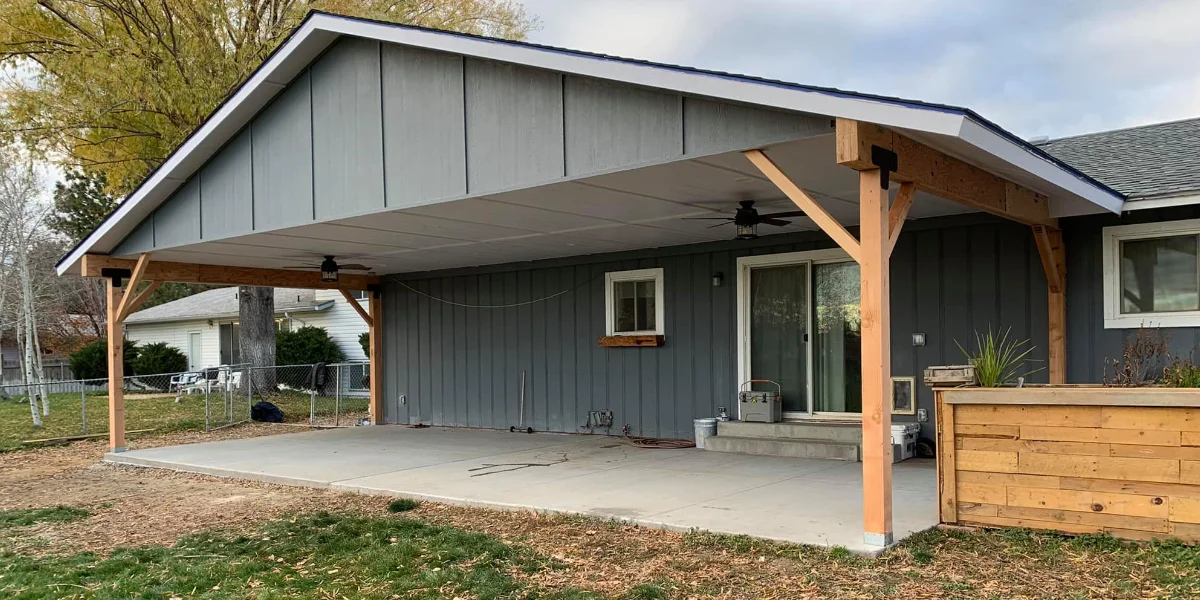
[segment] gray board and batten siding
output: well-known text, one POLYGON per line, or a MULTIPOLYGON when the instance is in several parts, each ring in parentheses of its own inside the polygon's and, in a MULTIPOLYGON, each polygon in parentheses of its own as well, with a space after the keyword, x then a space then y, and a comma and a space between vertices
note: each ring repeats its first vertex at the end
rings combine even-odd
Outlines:
MULTIPOLYGON (((736 387, 736 259, 741 256, 833 248, 830 238, 816 231, 763 237, 752 241, 730 241, 387 277, 383 288, 385 399, 384 419, 388 422, 506 429, 519 423, 521 371, 526 371, 526 424, 539 431, 580 432, 590 410, 613 410, 616 435, 626 423, 634 436, 690 438, 693 418, 713 416, 721 405, 734 410, 736 387), (604 272, 647 268, 664 268, 666 345, 652 348, 604 348, 596 340, 605 334, 604 272), (510 308, 471 308, 519 304, 552 296, 549 300, 510 308), (724 284, 714 288, 712 278, 717 271, 724 275, 724 284)), ((1046 360, 1047 310, 1045 278, 1029 227, 983 215, 965 215, 907 222, 892 259, 892 371, 895 376, 917 376, 918 407, 933 413, 933 394, 919 382, 926 366, 964 362, 956 342, 970 348, 975 330, 1012 326, 1014 335, 1034 339, 1033 359, 1046 360), (914 332, 926 333, 925 347, 912 347, 914 332)), ((922 423, 926 437, 932 437, 932 423, 922 423)), ((916 420, 914 416, 895 415, 896 422, 916 420)), ((1030 381, 1046 381, 1045 371, 1032 376, 1030 381)))
MULTIPOLYGON (((1134 329, 1104 329, 1103 268, 1103 227, 1200 218, 1200 206, 1192 205, 1157 209, 1128 211, 1122 215, 1102 214, 1061 220, 1066 251, 1067 285, 1067 379, 1073 383, 1101 383, 1107 373, 1113 374, 1112 361, 1121 357, 1126 339, 1136 334, 1134 329)), ((1145 324, 1168 337, 1171 356, 1200 361, 1200 327, 1157 327, 1151 320, 1145 324)))
POLYGON ((122 256, 414 206, 543 185, 596 174, 750 148, 834 132, 830 118, 739 105, 498 62, 355 38, 344 38, 302 72, 230 142, 112 252, 122 256))

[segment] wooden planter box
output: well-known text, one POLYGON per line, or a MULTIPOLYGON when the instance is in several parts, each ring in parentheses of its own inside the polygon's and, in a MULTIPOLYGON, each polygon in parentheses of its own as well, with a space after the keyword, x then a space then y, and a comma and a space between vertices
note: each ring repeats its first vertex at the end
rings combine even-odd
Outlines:
POLYGON ((940 520, 947 524, 1036 528, 1071 533, 1106 533, 1128 539, 1177 538, 1192 543, 1200 542, 1200 389, 1154 388, 1113 388, 1094 386, 1029 386, 1021 388, 970 388, 936 389, 940 520))

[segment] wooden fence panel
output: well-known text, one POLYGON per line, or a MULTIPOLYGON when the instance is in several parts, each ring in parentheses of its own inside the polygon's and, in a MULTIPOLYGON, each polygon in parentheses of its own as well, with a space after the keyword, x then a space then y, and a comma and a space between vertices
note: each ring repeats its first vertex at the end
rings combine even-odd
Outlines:
POLYGON ((982 390, 974 388, 936 390, 940 518, 947 524, 1019 527, 1074 533, 1104 533, 1135 540, 1176 538, 1193 543, 1200 542, 1200 391, 1112 388, 1082 388, 1029 387, 982 390))

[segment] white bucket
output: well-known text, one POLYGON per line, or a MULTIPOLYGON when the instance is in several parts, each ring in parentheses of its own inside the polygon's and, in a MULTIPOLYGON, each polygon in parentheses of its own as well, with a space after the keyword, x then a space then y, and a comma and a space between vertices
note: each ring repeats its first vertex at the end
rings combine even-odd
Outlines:
POLYGON ((702 418, 698 419, 694 419, 695 435, 696 448, 702 449, 705 447, 704 443, 706 439, 716 436, 718 422, 716 418, 702 418))
POLYGON ((893 423, 892 428, 893 454, 893 462, 898 462, 915 457, 915 446, 920 430, 920 425, 917 423, 893 423))

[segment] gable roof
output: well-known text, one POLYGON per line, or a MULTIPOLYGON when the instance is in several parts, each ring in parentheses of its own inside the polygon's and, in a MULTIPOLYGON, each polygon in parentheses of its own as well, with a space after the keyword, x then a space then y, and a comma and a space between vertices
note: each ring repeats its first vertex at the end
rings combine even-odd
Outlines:
POLYGON ((1176 195, 1200 191, 1200 118, 1191 119, 1081 135, 1052 140, 1041 145, 1042 149, 1135 200, 1158 196, 1176 195))
MULTIPOLYGON (((201 292, 190 296, 135 312, 126 319, 126 324, 174 322, 179 321, 233 317, 239 316, 239 302, 237 296, 238 287, 225 287, 201 292)), ((314 290, 308 289, 275 288, 275 314, 291 312, 310 312, 323 310, 333 305, 333 300, 317 303, 314 290)))
POLYGON ((76 269, 82 256, 88 252, 108 253, 181 186, 304 69, 342 36, 352 36, 634 85, 788 111, 865 121, 902 131, 935 148, 967 160, 1051 197, 1069 202, 1073 209, 1119 211, 1125 197, 1040 149, 965 108, 615 57, 526 43, 329 14, 313 11, 240 87, 113 211, 97 228, 61 259, 56 268, 59 275, 76 269))

